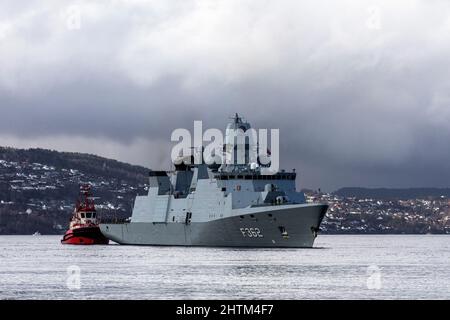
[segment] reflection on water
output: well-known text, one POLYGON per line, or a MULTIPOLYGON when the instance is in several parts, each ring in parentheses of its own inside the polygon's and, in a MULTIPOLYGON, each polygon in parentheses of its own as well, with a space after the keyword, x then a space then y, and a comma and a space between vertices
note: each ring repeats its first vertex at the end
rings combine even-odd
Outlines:
POLYGON ((398 298, 429 299, 450 298, 450 236, 319 236, 314 249, 251 249, 162 247, 141 247, 112 245, 106 246, 61 246, 57 236, 0 236, 0 299, 35 299, 39 298, 62 299, 78 298, 95 299, 314 299, 345 299, 398 298))

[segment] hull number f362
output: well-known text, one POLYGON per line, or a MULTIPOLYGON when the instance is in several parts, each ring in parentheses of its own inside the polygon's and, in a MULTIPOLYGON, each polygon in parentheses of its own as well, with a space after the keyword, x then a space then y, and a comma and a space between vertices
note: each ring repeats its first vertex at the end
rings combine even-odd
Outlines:
POLYGON ((264 237, 259 228, 240 228, 241 234, 242 232, 243 237, 256 238, 260 237, 260 238, 264 237))

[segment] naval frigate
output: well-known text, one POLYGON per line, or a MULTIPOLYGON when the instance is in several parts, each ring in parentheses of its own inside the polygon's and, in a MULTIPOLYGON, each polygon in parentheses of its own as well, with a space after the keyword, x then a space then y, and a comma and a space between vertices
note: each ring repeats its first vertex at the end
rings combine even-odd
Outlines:
MULTIPOLYGON (((131 218, 119 223, 100 223, 100 229, 107 238, 119 244, 126 245, 212 246, 219 247, 312 247, 322 220, 328 208, 327 204, 307 203, 303 192, 296 191, 296 172, 279 171, 274 174, 264 174, 263 166, 253 163, 212 165, 202 164, 189 164, 179 162, 173 171, 150 171, 148 195, 136 197, 131 218)), ((237 130, 248 130, 251 125, 236 114, 227 127, 225 143, 227 147, 236 148, 235 143, 227 140, 237 130)))

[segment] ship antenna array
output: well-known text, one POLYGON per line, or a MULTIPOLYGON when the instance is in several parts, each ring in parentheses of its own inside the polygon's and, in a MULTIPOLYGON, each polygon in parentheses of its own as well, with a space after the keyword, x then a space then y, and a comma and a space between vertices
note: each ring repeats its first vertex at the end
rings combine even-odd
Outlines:
POLYGON ((236 123, 239 121, 237 120, 242 120, 240 121, 245 122, 245 119, 242 117, 238 115, 240 114, 236 113, 234 115, 229 117, 229 119, 234 120, 235 124, 236 123))

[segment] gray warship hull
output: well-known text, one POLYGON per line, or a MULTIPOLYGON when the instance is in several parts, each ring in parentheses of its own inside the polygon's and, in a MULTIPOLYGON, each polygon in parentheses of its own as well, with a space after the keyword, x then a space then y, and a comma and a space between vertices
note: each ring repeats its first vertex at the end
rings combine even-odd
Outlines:
POLYGON ((297 205, 287 205, 237 209, 233 211, 233 216, 204 222, 179 223, 167 222, 134 222, 117 224, 111 223, 100 224, 101 231, 108 239, 123 245, 185 246, 241 247, 279 247, 308 248, 312 247, 322 220, 329 206, 321 204, 299 204, 297 205))
POLYGON ((175 171, 149 171, 148 193, 136 197, 131 217, 124 223, 100 223, 101 232, 109 239, 123 245, 186 246, 241 247, 312 247, 322 220, 326 213, 328 205, 316 203, 307 203, 304 193, 296 191, 296 174, 295 169, 290 172, 271 167, 271 162, 263 164, 261 150, 269 154, 268 148, 251 142, 251 126, 236 114, 232 122, 227 125, 225 143, 213 152, 221 161, 204 161, 208 156, 202 146, 191 153, 190 149, 182 152, 174 161, 175 171), (241 135, 245 132, 250 133, 247 139, 241 135))

